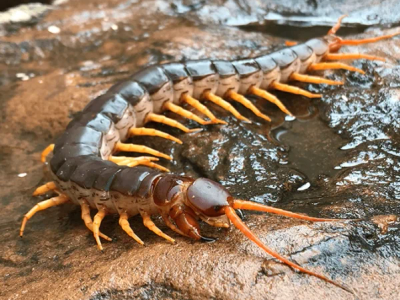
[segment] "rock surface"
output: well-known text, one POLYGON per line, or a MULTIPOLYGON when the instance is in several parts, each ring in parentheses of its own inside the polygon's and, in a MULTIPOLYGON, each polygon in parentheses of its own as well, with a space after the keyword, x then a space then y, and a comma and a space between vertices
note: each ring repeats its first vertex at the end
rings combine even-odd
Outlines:
MULTIPOLYGON (((307 268, 350 286, 355 292, 355 296, 315 278, 297 273, 271 259, 235 229, 223 230, 202 226, 204 234, 219 238, 215 243, 207 244, 191 241, 170 231, 156 218, 157 224, 179 242, 173 246, 145 229, 139 217, 131 218, 131 225, 147 245, 142 248, 121 231, 116 216, 106 217, 101 229, 113 238, 113 243, 104 243, 105 252, 98 251, 92 236, 85 228, 76 207, 66 205, 38 213, 29 223, 23 240, 17 237, 22 216, 39 200, 30 196, 35 187, 44 182, 42 166, 39 160, 40 152, 62 132, 68 122, 89 100, 102 93, 110 86, 142 67, 151 64, 184 59, 213 58, 230 59, 253 56, 282 47, 284 40, 262 33, 263 26, 254 26, 254 22, 267 12, 266 18, 276 16, 295 16, 310 28, 288 27, 301 39, 304 33, 318 35, 321 27, 328 29, 326 1, 289 2, 275 1, 245 3, 241 1, 159 1, 95 0, 83 1, 71 0, 49 12, 44 18, 29 26, 15 24, 0 37, 0 183, 0 226, 1 230, 0 277, 2 281, 0 297, 6 299, 333 299, 396 299, 399 293, 400 271, 400 224, 397 218, 400 214, 400 65, 400 38, 396 38, 367 46, 345 48, 342 52, 360 52, 387 57, 387 62, 356 61, 353 65, 366 70, 366 75, 347 72, 325 72, 329 78, 346 81, 344 86, 305 85, 310 91, 324 93, 322 100, 313 100, 281 93, 276 93, 297 119, 287 118, 275 107, 259 99, 252 100, 274 120, 268 125, 241 107, 236 106, 245 116, 254 120, 252 124, 241 123, 217 107, 210 106, 217 115, 229 122, 228 126, 208 126, 201 133, 185 135, 165 127, 158 128, 179 136, 185 143, 181 146, 155 139, 142 139, 146 144, 172 155, 175 161, 165 165, 175 172, 196 176, 205 176, 223 183, 235 196, 315 216, 337 218, 360 218, 364 221, 311 224, 281 217, 247 213, 244 220, 267 245, 307 268), (247 30, 224 26, 219 23, 240 25, 247 30)), ((352 25, 341 32, 365 29, 365 25, 383 23, 395 27, 391 29, 372 29, 357 37, 370 36, 399 31, 398 1, 388 1, 389 8, 370 0, 368 14, 358 1, 349 1, 345 6, 334 7, 335 15, 329 15, 329 24, 347 8, 352 25), (378 21, 364 24, 367 16, 378 15, 378 21)), ((285 36, 278 29, 277 36, 285 36)))

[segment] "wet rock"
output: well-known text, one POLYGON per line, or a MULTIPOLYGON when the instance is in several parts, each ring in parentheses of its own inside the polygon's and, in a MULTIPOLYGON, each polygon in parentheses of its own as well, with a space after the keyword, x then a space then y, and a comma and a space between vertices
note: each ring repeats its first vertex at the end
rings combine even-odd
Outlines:
MULTIPOLYGON (((113 238, 113 243, 104 243, 105 252, 98 251, 91 235, 84 226, 78 208, 67 205, 39 213, 29 222, 24 239, 17 238, 21 217, 40 199, 29 196, 36 186, 44 182, 42 166, 39 162, 40 152, 62 132, 69 121, 89 101, 112 85, 140 68, 151 64, 184 59, 215 58, 228 59, 253 56, 282 47, 284 41, 261 32, 262 27, 241 29, 217 24, 244 25, 274 14, 288 17, 281 19, 300 40, 305 29, 293 27, 289 17, 295 17, 311 25, 310 16, 316 17, 317 26, 308 28, 308 34, 316 35, 347 8, 352 14, 349 23, 363 25, 355 28, 359 33, 366 25, 383 23, 395 26, 398 22, 395 3, 391 3, 393 13, 382 13, 386 8, 371 1, 367 11, 354 0, 334 9, 336 14, 331 16, 332 5, 321 2, 291 2, 195 1, 83 1, 71 0, 49 13, 35 25, 6 31, 0 38, 0 178, 1 232, 0 277, 3 283, 0 296, 6 299, 319 299, 351 299, 350 294, 318 279, 297 273, 273 260, 235 229, 221 230, 202 224, 204 235, 219 238, 215 243, 198 243, 176 235, 155 217, 157 225, 177 240, 177 245, 171 245, 145 229, 138 217, 131 218, 131 225, 147 246, 141 247, 121 231, 116 216, 106 217, 101 229, 113 238), (375 14, 379 16, 376 23, 366 23, 364 19, 375 14)), ((396 299, 398 294, 400 247, 400 201, 399 155, 400 151, 399 124, 400 83, 399 70, 399 37, 372 45, 346 48, 343 52, 360 52, 387 57, 387 62, 356 61, 353 65, 366 70, 366 75, 337 71, 324 73, 328 78, 345 81, 345 86, 304 85, 308 90, 324 94, 323 99, 311 100, 282 93, 275 93, 297 118, 287 118, 274 106, 260 99, 251 100, 274 120, 267 124, 240 106, 234 105, 241 113, 252 120, 252 125, 239 122, 218 107, 208 104, 216 115, 227 121, 229 125, 204 127, 202 132, 185 135, 164 126, 156 126, 184 140, 183 146, 150 138, 137 140, 173 156, 174 161, 163 164, 175 172, 195 176, 205 176, 220 182, 236 196, 319 217, 363 219, 358 221, 311 224, 281 217, 246 213, 245 222, 271 248, 310 269, 351 287, 359 299, 396 299)), ((386 29, 373 28, 359 37, 394 32, 400 28, 386 29)), ((199 126, 168 114, 191 127, 199 126)), ((275 36, 284 35, 280 29, 275 36)))

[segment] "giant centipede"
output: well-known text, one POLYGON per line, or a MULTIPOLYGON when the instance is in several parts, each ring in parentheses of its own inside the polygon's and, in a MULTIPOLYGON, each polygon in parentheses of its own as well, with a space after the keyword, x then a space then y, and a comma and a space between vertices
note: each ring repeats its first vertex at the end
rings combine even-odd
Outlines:
POLYGON ((154 162, 160 157, 171 160, 170 156, 143 145, 123 143, 129 138, 143 135, 159 137, 182 143, 178 138, 156 129, 143 127, 150 122, 159 122, 177 128, 185 132, 193 132, 198 129, 190 129, 177 121, 161 114, 167 110, 204 125, 225 123, 214 115, 201 101, 208 100, 228 111, 237 118, 246 122, 251 122, 239 113, 228 101, 238 102, 266 121, 272 121, 247 99, 245 95, 254 95, 273 103, 285 113, 292 115, 283 103, 269 91, 276 90, 320 99, 321 95, 287 84, 292 81, 321 84, 338 85, 344 83, 306 74, 316 70, 343 69, 364 74, 363 70, 336 61, 346 59, 386 60, 380 57, 357 53, 337 53, 343 45, 359 45, 393 37, 399 33, 358 40, 346 40, 335 35, 345 16, 341 16, 335 25, 322 38, 315 38, 301 44, 287 42, 284 49, 262 56, 231 61, 215 60, 201 60, 153 65, 137 72, 126 80, 113 86, 104 94, 89 102, 80 115, 72 119, 66 130, 55 143, 48 146, 42 153, 42 161, 47 163, 52 180, 34 191, 34 197, 52 191, 59 195, 38 203, 24 216, 20 230, 22 236, 27 222, 36 212, 69 202, 80 206, 84 223, 93 234, 99 249, 103 249, 100 239, 112 240, 99 230, 103 218, 110 214, 118 214, 120 227, 138 243, 143 245, 143 241, 136 235, 130 226, 128 218, 140 214, 146 227, 171 243, 175 243, 174 239, 161 231, 151 220, 151 215, 160 215, 167 226, 179 234, 197 240, 208 241, 212 239, 201 235, 198 221, 201 220, 212 226, 227 228, 231 223, 265 252, 296 270, 319 278, 351 292, 348 288, 324 276, 306 269, 284 257, 266 246, 244 223, 234 210, 251 210, 271 213, 313 222, 339 221, 336 219, 316 218, 248 201, 236 199, 220 184, 206 178, 195 179, 170 173, 168 169, 154 162), (128 157, 115 155, 119 151, 145 153, 153 156, 128 157), (205 115, 208 121, 181 106, 185 103, 205 115), (91 209, 98 210, 92 220, 90 213, 91 209))

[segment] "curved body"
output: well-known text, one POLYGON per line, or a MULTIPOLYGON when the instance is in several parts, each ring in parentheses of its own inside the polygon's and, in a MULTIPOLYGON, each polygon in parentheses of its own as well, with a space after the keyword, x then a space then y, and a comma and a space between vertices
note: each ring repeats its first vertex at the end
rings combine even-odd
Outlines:
POLYGON ((135 74, 125 81, 115 85, 105 94, 90 102, 79 117, 71 121, 63 135, 56 141, 50 166, 54 179, 61 192, 65 194, 77 205, 82 198, 87 200, 92 208, 106 206, 109 213, 119 213, 123 208, 131 216, 137 214, 139 206, 148 209, 150 213, 157 213, 157 206, 153 200, 153 193, 160 178, 167 176, 176 177, 172 174, 164 174, 146 167, 134 167, 120 166, 108 161, 117 143, 126 140, 132 127, 140 127, 145 124, 146 116, 151 113, 161 114, 165 103, 169 102, 180 105, 183 93, 201 100, 204 92, 208 90, 223 98, 230 89, 246 95, 252 86, 268 89, 273 80, 286 83, 291 73, 307 69, 310 64, 318 62, 328 50, 328 43, 323 39, 315 39, 308 43, 256 58, 234 61, 217 61, 203 60, 152 66, 135 74))
POLYGON ((314 70, 343 69, 364 73, 363 71, 341 63, 324 61, 346 59, 356 59, 385 60, 379 57, 360 54, 336 54, 342 45, 354 45, 373 42, 392 37, 396 34, 361 40, 344 40, 334 35, 340 26, 341 17, 336 25, 323 37, 310 40, 303 44, 289 43, 293 45, 273 53, 257 57, 232 61, 212 60, 191 61, 151 66, 136 73, 126 80, 113 86, 103 95, 91 101, 84 109, 81 115, 73 119, 62 136, 42 153, 42 162, 48 154, 54 152, 48 163, 53 181, 35 190, 34 196, 54 190, 59 196, 39 203, 25 215, 20 232, 21 237, 27 221, 38 211, 68 202, 80 205, 85 224, 94 234, 98 247, 102 249, 100 238, 112 240, 98 230, 102 220, 107 214, 120 214, 119 224, 125 232, 139 243, 144 244, 134 233, 128 222, 129 217, 140 214, 146 227, 171 242, 175 241, 157 228, 150 218, 152 214, 160 214, 168 227, 180 234, 194 239, 208 241, 212 239, 201 235, 198 223, 199 219, 215 227, 229 227, 231 223, 267 253, 293 268, 349 290, 324 276, 312 272, 292 262, 265 246, 236 215, 235 209, 245 209, 273 213, 314 222, 335 220, 310 217, 247 201, 235 199, 219 184, 205 178, 196 179, 163 172, 168 169, 154 163, 157 158, 148 156, 136 157, 113 156, 116 152, 127 151, 151 154, 155 156, 172 159, 167 155, 142 145, 124 144, 125 140, 136 135, 153 135, 183 143, 179 139, 158 130, 142 127, 149 122, 160 122, 188 132, 196 131, 162 115, 163 111, 168 110, 202 124, 225 124, 217 118, 199 101, 208 100, 231 112, 235 117, 248 122, 226 99, 240 103, 266 121, 270 121, 269 117, 263 114, 244 96, 251 93, 275 104, 284 112, 291 115, 284 105, 269 91, 274 89, 313 98, 322 97, 286 83, 293 81, 332 84, 344 84, 340 82, 305 74, 314 70), (211 120, 207 121, 181 107, 184 102, 192 106, 211 120), (90 208, 98 210, 92 222, 90 208))

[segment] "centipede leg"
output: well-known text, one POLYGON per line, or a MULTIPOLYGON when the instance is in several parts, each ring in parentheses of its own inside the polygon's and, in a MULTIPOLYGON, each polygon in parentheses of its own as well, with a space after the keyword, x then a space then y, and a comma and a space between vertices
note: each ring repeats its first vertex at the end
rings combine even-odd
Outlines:
POLYGON ((109 160, 119 165, 125 165, 131 167, 133 167, 139 165, 143 165, 158 169, 165 172, 169 172, 169 169, 166 168, 162 166, 152 162, 153 161, 158 161, 158 158, 152 157, 148 157, 144 156, 140 157, 135 157, 115 156, 111 156, 110 155, 109 160))
POLYGON ((311 64, 308 68, 309 71, 325 70, 334 69, 342 69, 357 72, 362 74, 366 74, 365 73, 363 70, 344 64, 335 62, 336 63, 317 63, 311 64))
POLYGON ((129 135, 132 136, 138 135, 142 136, 144 135, 151 136, 155 136, 171 140, 177 143, 182 144, 182 141, 179 139, 171 135, 161 131, 154 129, 150 128, 146 128, 140 127, 142 128, 131 128, 129 131, 129 135))
POLYGON ((275 96, 271 94, 265 90, 257 88, 257 87, 254 86, 249 89, 249 93, 253 94, 262 98, 276 105, 282 111, 287 114, 291 116, 293 116, 292 114, 279 99, 275 96))
POLYGON ((237 93, 233 90, 229 90, 226 96, 237 102, 242 104, 244 106, 250 110, 257 116, 264 119, 265 120, 271 122, 271 119, 266 115, 260 112, 248 99, 241 95, 237 93))
POLYGON ((41 161, 43 164, 46 160, 46 158, 50 152, 54 150, 54 148, 55 144, 51 144, 48 146, 42 151, 41 156, 41 161))
POLYGON ((45 200, 38 203, 26 214, 25 215, 22 222, 20 230, 20 236, 22 237, 27 222, 33 215, 39 211, 41 211, 47 209, 51 207, 60 205, 68 202, 69 198, 65 195, 59 195, 59 196, 51 198, 52 199, 45 200))
POLYGON ((170 102, 166 102, 163 107, 183 117, 193 120, 202 125, 205 125, 213 123, 211 122, 213 121, 206 121, 202 119, 198 116, 191 112, 181 107, 170 102))
POLYGON ((341 85, 345 83, 341 81, 336 81, 330 80, 323 78, 315 76, 304 75, 302 74, 296 73, 292 73, 292 74, 290 77, 291 80, 293 80, 310 83, 321 84, 337 85, 341 85))
POLYGON ((210 119, 213 124, 222 124, 226 125, 228 123, 224 121, 216 118, 215 116, 207 107, 200 103, 200 101, 191 97, 188 93, 184 93, 186 94, 183 94, 181 100, 187 103, 205 115, 210 119))
POLYGON ((102 221, 106 215, 106 211, 105 208, 101 208, 98 212, 94 217, 93 228, 93 234, 99 249, 99 250, 103 250, 103 249, 99 236, 99 229, 102 221))
POLYGON ((294 46, 298 44, 298 42, 292 41, 287 41, 289 40, 285 41, 285 45, 289 47, 290 46, 294 46))
POLYGON ((169 236, 163 233, 154 223, 151 219, 149 214, 145 211, 141 209, 139 211, 143 219, 143 222, 146 227, 153 232, 161 237, 162 237, 167 240, 173 244, 175 243, 175 240, 169 236))
POLYGON ((274 81, 271 85, 272 88, 285 92, 300 95, 302 95, 309 98, 320 98, 323 96, 320 94, 315 94, 299 88, 285 84, 280 83, 276 81, 274 81))
POLYGON ((131 152, 146 153, 150 154, 170 160, 173 160, 170 156, 163 153, 154 149, 141 145, 131 144, 127 144, 119 142, 115 145, 115 151, 131 152))
POLYGON ((119 220, 119 224, 124 231, 137 242, 142 245, 144 245, 144 242, 135 234, 130 226, 128 219, 129 217, 127 213, 121 213, 120 216, 119 220))
POLYGON ((162 123, 169 126, 177 128, 185 132, 186 133, 201 131, 202 129, 200 128, 190 129, 185 126, 177 121, 170 118, 166 117, 165 116, 152 113, 149 113, 146 118, 145 121, 145 123, 149 122, 153 122, 162 123))
MULTIPOLYGON (((80 200, 81 212, 81 217, 84 222, 86 227, 92 232, 93 232, 93 223, 92 219, 90 215, 90 208, 86 200, 80 200)), ((112 239, 106 235, 100 232, 99 231, 99 236, 108 241, 112 241, 112 239)))
POLYGON ((57 187, 55 183, 56 182, 49 182, 39 187, 34 191, 32 195, 35 196, 36 196, 47 193, 48 191, 52 191, 58 188, 57 187))
POLYGON ((210 101, 223 108, 231 113, 237 118, 246 122, 251 123, 251 121, 245 117, 240 114, 232 105, 223 99, 208 91, 206 91, 203 96, 204 96, 204 98, 210 101))

